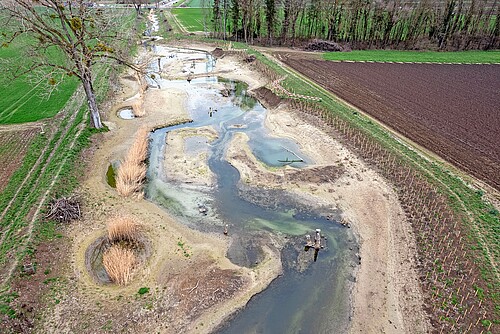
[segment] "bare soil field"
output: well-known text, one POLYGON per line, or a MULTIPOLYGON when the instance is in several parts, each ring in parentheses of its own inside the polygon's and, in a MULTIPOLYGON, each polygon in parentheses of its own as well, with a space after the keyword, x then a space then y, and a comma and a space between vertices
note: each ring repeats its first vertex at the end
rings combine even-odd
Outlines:
POLYGON ((281 54, 281 58, 285 63, 313 80, 349 103, 366 112, 406 137, 499 190, 500 186, 500 118, 498 101, 500 96, 500 66, 496 65, 409 64, 332 62, 303 57, 299 55, 281 54))
POLYGON ((0 192, 4 189, 14 172, 18 169, 21 164, 34 136, 40 132, 40 126, 22 126, 9 125, 11 126, 0 127, 0 192))

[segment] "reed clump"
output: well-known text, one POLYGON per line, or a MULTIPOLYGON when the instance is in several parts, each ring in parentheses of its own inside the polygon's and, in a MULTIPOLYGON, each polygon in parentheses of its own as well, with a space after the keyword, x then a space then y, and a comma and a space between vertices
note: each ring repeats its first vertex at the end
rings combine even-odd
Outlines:
POLYGON ((134 194, 140 198, 143 196, 142 189, 142 185, 146 176, 146 166, 145 161, 147 158, 149 138, 149 130, 142 126, 137 133, 133 144, 130 148, 126 156, 125 160, 121 163, 117 173, 116 182, 116 188, 119 194, 126 197, 130 196, 134 194))
POLYGON ((141 231, 141 227, 139 223, 133 218, 128 216, 116 216, 108 221, 107 228, 109 242, 113 244, 117 242, 123 241, 132 243, 137 244, 139 241, 141 231))
POLYGON ((115 283, 122 286, 127 284, 130 280, 132 276, 132 271, 137 261, 135 256, 132 250, 123 247, 119 245, 112 245, 103 255, 103 264, 111 280, 115 283))
POLYGON ((142 100, 139 100, 132 103, 132 109, 135 117, 141 117, 145 116, 145 109, 142 100))

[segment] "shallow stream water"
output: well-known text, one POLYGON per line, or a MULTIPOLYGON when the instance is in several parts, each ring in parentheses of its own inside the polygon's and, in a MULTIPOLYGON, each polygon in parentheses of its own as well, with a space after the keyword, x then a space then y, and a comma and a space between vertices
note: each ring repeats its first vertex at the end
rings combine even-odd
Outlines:
MULTIPOLYGON (((156 130, 151 135, 151 140, 146 197, 162 206, 184 223, 192 227, 205 231, 222 233, 223 225, 228 224, 232 243, 227 255, 232 262, 242 266, 253 267, 262 260, 261 242, 268 240, 265 234, 276 234, 288 240, 282 254, 285 272, 264 291, 251 299, 247 306, 216 332, 225 333, 341 333, 346 331, 349 324, 350 308, 349 291, 357 247, 351 232, 336 222, 320 217, 317 208, 308 206, 284 191, 259 189, 247 186, 238 186, 240 177, 238 171, 225 160, 224 155, 228 145, 236 132, 244 132, 249 138, 249 146, 257 159, 269 166, 278 169, 283 168, 283 161, 303 159, 301 163, 295 162, 291 165, 302 169, 312 162, 296 143, 288 139, 271 137, 264 125, 266 110, 262 105, 246 93, 246 84, 210 77, 190 80, 152 80, 149 85, 158 89, 175 88, 185 91, 188 95, 186 107, 193 122, 156 130), (164 152, 169 132, 182 128, 196 128, 210 125, 218 134, 218 139, 208 144, 198 137, 190 137, 185 142, 187 154, 196 154, 202 150, 208 152, 208 166, 215 175, 217 180, 214 188, 185 183, 167 177, 168 161, 164 166, 164 152), (300 265, 299 253, 304 251, 304 235, 313 233, 316 228, 321 229, 327 247, 319 252, 318 260, 313 263, 313 250, 308 252, 310 259, 300 265), (201 213, 200 208, 208 209, 206 213, 201 213)), ((151 65, 151 72, 158 71, 175 59, 186 59, 186 70, 194 74, 209 73, 216 65, 211 56, 204 52, 158 47, 154 51, 160 55, 160 60, 151 65)))

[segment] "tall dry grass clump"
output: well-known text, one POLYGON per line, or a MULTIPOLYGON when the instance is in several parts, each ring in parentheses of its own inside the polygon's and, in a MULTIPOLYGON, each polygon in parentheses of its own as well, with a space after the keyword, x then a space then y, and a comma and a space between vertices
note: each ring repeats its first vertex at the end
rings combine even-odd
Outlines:
POLYGON ((138 242, 140 234, 140 224, 136 222, 133 218, 126 216, 116 216, 109 220, 107 225, 108 237, 110 243, 120 242, 121 241, 138 242))
POLYGON ((116 187, 118 192, 123 196, 127 197, 136 194, 139 198, 142 193, 142 186, 144 179, 146 175, 146 167, 144 164, 136 165, 126 160, 125 162, 121 164, 117 174, 116 183, 116 187))
POLYGON ((103 264, 111 280, 115 283, 119 285, 126 285, 130 280, 132 275, 132 271, 136 262, 136 258, 134 254, 131 250, 124 248, 118 245, 112 245, 103 255, 103 264))
POLYGON ((139 100, 134 102, 133 101, 132 106, 133 112, 135 117, 142 117, 146 115, 145 110, 142 99, 139 100))
POLYGON ((147 158, 149 130, 142 126, 138 131, 133 144, 130 148, 125 159, 121 164, 118 170, 116 180, 116 187, 119 194, 126 197, 136 194, 138 197, 142 197, 142 187, 146 174, 146 166, 144 162, 147 158))
POLYGON ((138 164, 142 163, 146 160, 148 151, 149 137, 149 130, 145 127, 141 127, 137 131, 134 143, 133 143, 128 152, 126 159, 134 163, 134 164, 138 164))

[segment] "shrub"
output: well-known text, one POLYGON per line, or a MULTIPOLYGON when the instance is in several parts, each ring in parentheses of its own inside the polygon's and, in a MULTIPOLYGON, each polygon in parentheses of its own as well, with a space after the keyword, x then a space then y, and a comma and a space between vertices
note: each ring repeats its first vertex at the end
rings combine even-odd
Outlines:
POLYGON ((146 175, 146 168, 145 164, 135 165, 127 161, 126 161, 121 164, 117 174, 116 183, 116 187, 118 192, 123 196, 127 197, 135 193, 140 193, 141 191, 142 185, 146 175))
POLYGON ((127 159, 131 163, 136 164, 140 164, 144 162, 147 158, 149 138, 149 130, 145 127, 141 127, 137 132, 135 140, 128 152, 126 161, 127 159))

